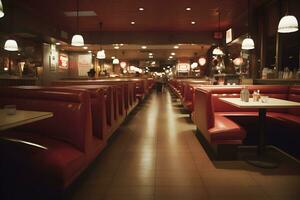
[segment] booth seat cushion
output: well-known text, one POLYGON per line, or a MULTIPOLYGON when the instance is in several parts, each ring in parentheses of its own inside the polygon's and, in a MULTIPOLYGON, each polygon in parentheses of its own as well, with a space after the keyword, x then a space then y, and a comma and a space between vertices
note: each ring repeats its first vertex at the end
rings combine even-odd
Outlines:
POLYGON ((14 139, 14 141, 10 141, 5 139, 2 143, 7 141, 7 145, 1 146, 3 148, 1 154, 8 159, 16 162, 22 166, 31 170, 24 170, 25 175, 28 179, 29 182, 35 182, 45 184, 48 186, 58 188, 66 188, 82 170, 86 164, 84 153, 81 152, 75 148, 70 144, 29 132, 22 132, 11 131, 7 132, 1 133, 1 138, 14 139), (45 148, 33 146, 32 144, 40 145, 45 148), (17 141, 23 141, 27 143, 21 143, 17 141))
POLYGON ((300 116, 287 113, 279 113, 271 112, 273 113, 268 113, 268 117, 269 116, 277 120, 279 120, 286 123, 290 124, 294 124, 295 125, 300 126, 300 116))
POLYGON ((220 144, 225 143, 226 145, 226 141, 229 140, 231 144, 233 142, 231 141, 236 141, 236 144, 240 144, 246 136, 246 133, 244 129, 231 120, 225 117, 218 114, 215 114, 215 120, 214 127, 210 128, 208 131, 210 135, 211 139, 211 143, 216 144, 220 144))

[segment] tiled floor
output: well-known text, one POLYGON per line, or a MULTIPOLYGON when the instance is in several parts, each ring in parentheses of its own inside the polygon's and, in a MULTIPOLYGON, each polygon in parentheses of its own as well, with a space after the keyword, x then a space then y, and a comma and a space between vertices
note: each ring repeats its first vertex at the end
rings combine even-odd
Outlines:
POLYGON ((154 91, 142 106, 138 107, 126 122, 119 128, 115 137, 107 148, 71 190, 70 198, 76 200, 80 199, 89 200, 112 200, 116 199, 129 200, 164 200, 223 199, 242 199, 246 200, 251 199, 300 200, 300 165, 292 161, 286 160, 276 169, 262 169, 253 167, 242 161, 224 161, 212 162, 207 156, 204 150, 195 136, 195 126, 190 121, 187 114, 183 114, 181 105, 173 99, 168 91, 157 95, 154 91))

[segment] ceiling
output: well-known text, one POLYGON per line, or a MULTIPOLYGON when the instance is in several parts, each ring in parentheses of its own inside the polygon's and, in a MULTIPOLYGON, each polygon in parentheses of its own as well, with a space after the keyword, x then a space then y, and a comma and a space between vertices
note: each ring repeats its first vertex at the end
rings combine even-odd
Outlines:
MULTIPOLYGON (((172 60, 180 58, 190 58, 195 56, 197 57, 206 55, 207 51, 210 47, 210 45, 188 44, 180 44, 158 45, 147 45, 145 50, 141 45, 123 44, 115 44, 113 45, 102 45, 101 48, 105 50, 106 58, 110 59, 113 56, 120 59, 127 60, 155 60, 168 59, 172 60), (119 49, 115 49, 114 46, 119 46, 119 49), (175 49, 174 46, 178 46, 178 49, 175 49)), ((87 49, 83 49, 82 47, 75 47, 68 45, 61 45, 59 48, 65 51, 82 52, 87 52, 91 51, 95 56, 101 45, 86 45, 87 49)))
MULTIPOLYGON (((167 0, 94 0, 79 0, 79 8, 80 14, 93 13, 97 16, 79 16, 79 30, 82 32, 95 32, 100 31, 99 22, 103 22, 103 31, 214 31, 218 29, 218 9, 220 9, 221 17, 221 28, 224 29, 230 26, 234 21, 247 11, 247 0, 167 0), (186 8, 192 8, 188 12, 186 8), (139 8, 145 9, 141 12, 139 8), (130 23, 134 21, 134 26, 130 23), (192 20, 196 24, 191 24, 192 20)), ((54 26, 59 27, 68 31, 73 32, 77 31, 76 24, 76 16, 69 17, 64 14, 66 12, 72 12, 76 11, 76 0, 25 0, 12 0, 18 5, 40 17, 54 26)), ((257 4, 263 0, 251 0, 257 4)))

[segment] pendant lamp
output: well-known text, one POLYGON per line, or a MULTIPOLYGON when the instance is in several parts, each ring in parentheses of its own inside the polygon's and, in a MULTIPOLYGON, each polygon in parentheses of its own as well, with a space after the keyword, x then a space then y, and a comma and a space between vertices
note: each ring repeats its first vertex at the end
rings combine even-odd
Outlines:
MULTIPOLYGON (((218 47, 215 48, 212 53, 214 55, 224 55, 223 51, 221 49, 219 44, 218 43, 218 47)), ((218 10, 218 31, 220 34, 220 10, 218 10)))
POLYGON ((8 39, 5 43, 4 48, 5 50, 10 51, 18 51, 18 45, 16 41, 17 40, 12 39, 8 39))
POLYGON ((114 60, 113 58, 113 64, 117 64, 115 65, 119 64, 119 59, 115 58, 114 60))
POLYGON ((285 15, 287 16, 282 17, 279 23, 278 28, 278 32, 281 33, 289 33, 298 31, 298 22, 295 16, 289 15, 285 15))
POLYGON ((99 50, 97 53, 97 59, 105 59, 106 58, 105 51, 103 50, 99 50))
POLYGON ((298 22, 296 17, 292 15, 289 15, 288 12, 288 8, 289 6, 287 1, 287 12, 285 16, 281 18, 281 19, 278 25, 278 32, 281 33, 290 33, 298 31, 299 27, 298 26, 298 22))
POLYGON ((244 50, 250 50, 255 48, 254 42, 252 38, 250 37, 249 32, 249 24, 250 16, 249 18, 250 13, 249 10, 250 4, 250 0, 248 0, 248 23, 247 28, 248 26, 248 31, 247 38, 244 39, 242 43, 242 47, 240 47, 244 50))
POLYGON ((76 18, 77 28, 77 34, 76 34, 72 37, 71 44, 73 46, 84 46, 84 40, 82 35, 80 34, 79 33, 79 0, 77 0, 77 14, 76 18))
POLYGON ((101 35, 102 29, 102 22, 99 23, 100 29, 100 49, 97 53, 97 58, 100 59, 105 59, 106 57, 105 52, 102 48, 101 43, 102 45, 102 39, 101 35))
POLYGON ((1 19, 4 15, 3 5, 1 0, 0 1, 0 17, 1 19))

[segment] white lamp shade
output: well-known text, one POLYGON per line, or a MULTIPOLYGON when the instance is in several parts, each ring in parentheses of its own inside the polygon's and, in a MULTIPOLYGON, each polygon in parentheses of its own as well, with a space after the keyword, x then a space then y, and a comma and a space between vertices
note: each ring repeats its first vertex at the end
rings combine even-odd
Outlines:
POLYGON ((5 43, 4 48, 5 50, 10 51, 18 51, 18 46, 16 41, 11 39, 8 39, 5 43))
POLYGON ((287 16, 282 17, 279 23, 278 28, 278 32, 281 33, 289 33, 298 31, 298 22, 295 16, 289 15, 285 15, 287 16))
POLYGON ((114 60, 113 58, 113 64, 119 64, 119 59, 115 58, 114 60))
POLYGON ((242 43, 242 49, 244 50, 248 50, 256 48, 255 47, 254 42, 252 38, 245 38, 242 43))
POLYGON ((192 70, 193 69, 197 68, 198 64, 197 62, 193 62, 191 65, 192 70))
POLYGON ((97 58, 100 59, 105 59, 106 58, 105 51, 103 50, 99 50, 97 53, 97 58))
POLYGON ((213 51, 213 53, 212 51, 213 55, 224 55, 223 51, 219 48, 221 47, 216 47, 213 51))
POLYGON ((74 35, 72 38, 71 45, 74 46, 84 46, 84 40, 82 35, 76 34, 78 35, 74 35))
POLYGON ((206 63, 206 58, 202 57, 201 58, 200 57, 198 61, 200 65, 200 66, 204 66, 206 63))
POLYGON ((0 17, 1 19, 4 15, 3 7, 2 2, 1 0, 0 1, 0 17))

